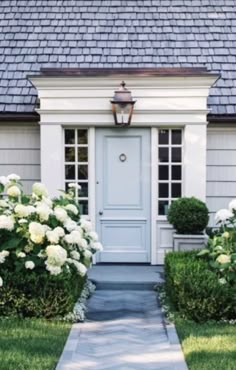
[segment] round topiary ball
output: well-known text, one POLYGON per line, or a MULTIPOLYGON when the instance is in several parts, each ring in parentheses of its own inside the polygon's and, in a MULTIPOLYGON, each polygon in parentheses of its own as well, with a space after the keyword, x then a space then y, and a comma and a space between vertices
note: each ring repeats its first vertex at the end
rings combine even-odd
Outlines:
POLYGON ((207 225, 209 220, 209 212, 207 207, 205 203, 198 199, 194 197, 184 197, 176 200, 172 202, 169 208, 167 217, 169 222, 171 223, 179 234, 199 234, 203 232, 207 225))

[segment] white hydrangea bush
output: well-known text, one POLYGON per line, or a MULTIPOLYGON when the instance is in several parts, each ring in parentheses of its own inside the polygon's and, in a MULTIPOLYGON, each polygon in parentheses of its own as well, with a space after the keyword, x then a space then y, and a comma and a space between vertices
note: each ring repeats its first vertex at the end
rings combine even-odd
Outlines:
POLYGON ((209 260, 210 265, 217 273, 219 277, 219 283, 223 285, 228 284, 235 286, 236 284, 236 199, 233 199, 229 204, 227 209, 221 209, 216 213, 215 218, 216 223, 219 227, 211 238, 209 238, 208 247, 200 251, 198 255, 205 257, 209 260))
POLYGON ((68 276, 72 271, 77 273, 80 276, 85 276, 91 263, 93 254, 102 250, 102 246, 98 239, 98 235, 92 229, 91 222, 80 217, 78 204, 75 200, 74 193, 75 184, 71 184, 68 192, 62 192, 59 198, 51 199, 44 184, 40 183, 35 183, 32 187, 32 193, 30 196, 23 194, 22 187, 19 175, 11 174, 10 176, 0 176, 0 288, 4 286, 4 275, 3 271, 13 271, 15 269, 23 274, 28 274, 33 272, 39 274, 43 272, 53 276, 68 276))

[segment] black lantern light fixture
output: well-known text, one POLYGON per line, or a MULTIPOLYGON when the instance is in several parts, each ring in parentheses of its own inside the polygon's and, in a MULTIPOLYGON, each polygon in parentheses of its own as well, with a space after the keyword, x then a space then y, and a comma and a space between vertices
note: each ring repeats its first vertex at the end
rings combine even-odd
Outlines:
POLYGON ((132 117, 135 102, 137 102, 132 99, 131 92, 124 86, 126 85, 124 81, 122 81, 118 90, 116 90, 114 96, 112 101, 111 99, 112 108, 115 124, 118 126, 126 126, 130 125, 132 117))

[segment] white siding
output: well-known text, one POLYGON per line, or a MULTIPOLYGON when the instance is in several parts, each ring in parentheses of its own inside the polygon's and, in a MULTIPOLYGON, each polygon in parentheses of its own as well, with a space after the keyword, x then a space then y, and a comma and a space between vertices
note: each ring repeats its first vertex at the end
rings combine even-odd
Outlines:
POLYGON ((208 129, 207 142, 207 204, 211 213, 210 220, 210 226, 214 226, 214 213, 221 208, 227 208, 229 202, 232 198, 236 198, 236 129, 230 128, 220 129, 214 128, 208 129))
POLYGON ((15 173, 21 176, 24 188, 27 193, 31 191, 32 184, 36 181, 40 181, 40 131, 39 127, 24 126, 18 127, 20 126, 5 125, 7 126, 0 126, 0 175, 7 175, 11 173, 15 173))

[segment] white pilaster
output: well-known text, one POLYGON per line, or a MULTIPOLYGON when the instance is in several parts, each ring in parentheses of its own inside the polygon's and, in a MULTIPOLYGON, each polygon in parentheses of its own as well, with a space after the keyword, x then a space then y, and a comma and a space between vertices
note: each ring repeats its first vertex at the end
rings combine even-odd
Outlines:
POLYGON ((184 131, 184 161, 183 168, 184 172, 183 175, 184 184, 183 195, 189 197, 194 196, 200 199, 205 202, 206 200, 206 159, 207 125, 206 124, 202 125, 186 125, 184 131))
POLYGON ((63 185, 63 129, 61 125, 55 125, 51 126, 41 125, 41 181, 47 186, 50 196, 58 195, 58 189, 64 188, 63 185))

